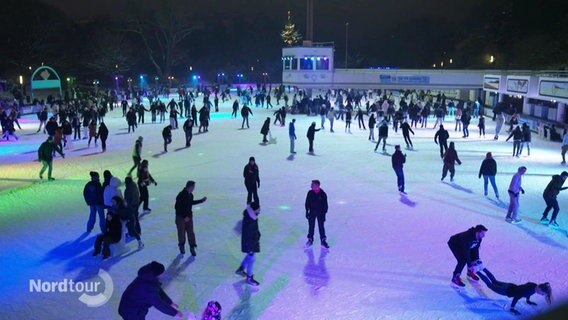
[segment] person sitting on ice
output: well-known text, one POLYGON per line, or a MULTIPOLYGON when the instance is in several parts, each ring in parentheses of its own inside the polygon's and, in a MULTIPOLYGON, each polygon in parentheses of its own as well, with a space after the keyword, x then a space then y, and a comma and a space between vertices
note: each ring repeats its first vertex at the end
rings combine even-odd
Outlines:
POLYGON ((522 298, 526 298, 526 303, 533 306, 538 304, 531 301, 530 297, 534 294, 544 295, 546 301, 550 306, 552 299, 552 292, 550 284, 547 282, 536 285, 536 283, 530 282, 520 285, 511 283, 498 281, 490 271, 486 267, 485 269, 479 260, 477 267, 477 271, 476 273, 479 277, 487 286, 491 290, 498 294, 513 298, 509 311, 516 315, 520 315, 520 312, 515 309, 516 303, 522 298))

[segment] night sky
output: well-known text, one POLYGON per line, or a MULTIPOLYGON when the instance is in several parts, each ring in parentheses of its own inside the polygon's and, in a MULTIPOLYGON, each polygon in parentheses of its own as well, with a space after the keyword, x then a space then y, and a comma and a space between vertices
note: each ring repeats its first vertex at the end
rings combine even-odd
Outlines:
MULTIPOLYGON (((389 28, 416 18, 425 18, 442 17, 456 22, 467 16, 469 11, 477 1, 473 0, 436 0, 434 5, 433 1, 415 0, 315 0, 314 10, 315 14, 314 41, 337 41, 338 33, 342 39, 345 32, 345 22, 349 22, 349 28, 350 36, 363 35, 377 29, 389 28)), ((191 15, 196 14, 203 17, 224 17, 236 14, 249 16, 262 15, 272 16, 284 22, 287 10, 292 10, 293 19, 302 34, 305 34, 305 23, 306 1, 300 0, 232 0, 194 0, 189 2, 196 7, 195 12, 187 13, 191 15)), ((100 0, 96 1, 74 0, 41 0, 59 8, 73 20, 89 20, 98 15, 109 15, 115 17, 121 17, 124 8, 130 0, 100 0)), ((133 3, 142 3, 145 1, 136 1, 133 3)))

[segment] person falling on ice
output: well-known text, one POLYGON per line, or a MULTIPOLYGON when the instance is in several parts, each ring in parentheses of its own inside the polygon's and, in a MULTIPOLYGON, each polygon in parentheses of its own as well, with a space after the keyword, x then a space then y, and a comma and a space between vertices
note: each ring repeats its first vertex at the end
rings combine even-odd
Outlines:
POLYGON ((536 283, 530 282, 520 285, 511 283, 498 281, 490 271, 479 262, 476 273, 487 286, 491 290, 498 294, 513 298, 509 311, 516 315, 520 315, 519 311, 515 309, 517 302, 522 298, 526 298, 526 303, 530 305, 536 306, 537 304, 531 301, 530 297, 536 293, 545 296, 546 301, 550 306, 552 299, 552 290, 550 284, 547 282, 536 285, 536 283))

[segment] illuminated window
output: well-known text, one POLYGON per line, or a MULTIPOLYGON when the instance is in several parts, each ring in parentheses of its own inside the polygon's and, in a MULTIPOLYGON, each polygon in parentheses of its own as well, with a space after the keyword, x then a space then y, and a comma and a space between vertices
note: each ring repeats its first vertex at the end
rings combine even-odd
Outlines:
POLYGON ((329 59, 325 57, 318 57, 316 60, 316 70, 329 70, 329 59))
POLYGON ((305 57, 301 59, 300 60, 300 70, 313 70, 313 67, 315 60, 313 60, 309 57, 305 57))

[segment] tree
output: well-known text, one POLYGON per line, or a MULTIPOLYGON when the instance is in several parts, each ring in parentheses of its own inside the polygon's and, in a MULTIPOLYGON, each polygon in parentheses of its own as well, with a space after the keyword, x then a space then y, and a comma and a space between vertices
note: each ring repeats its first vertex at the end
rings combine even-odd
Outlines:
POLYGON ((181 43, 192 33, 198 28, 191 25, 188 13, 190 9, 189 2, 177 0, 169 0, 153 1, 149 0, 142 3, 138 1, 132 3, 129 6, 133 11, 128 21, 128 26, 124 31, 137 34, 142 42, 148 57, 155 70, 157 75, 162 79, 171 74, 172 67, 176 65, 180 56, 177 51, 181 43))
POLYGON ((85 64, 92 71, 103 76, 110 76, 122 74, 130 72, 137 59, 130 44, 127 40, 124 33, 112 32, 117 29, 108 21, 104 23, 95 23, 99 26, 95 30, 93 40, 90 44, 90 49, 85 64), (102 26, 110 26, 108 27, 100 27, 102 26))
POLYGON ((291 18, 290 11, 288 11, 288 19, 281 33, 282 41, 283 39, 284 43, 290 46, 301 41, 302 37, 299 32, 295 30, 295 26, 296 25, 291 22, 291 18))

